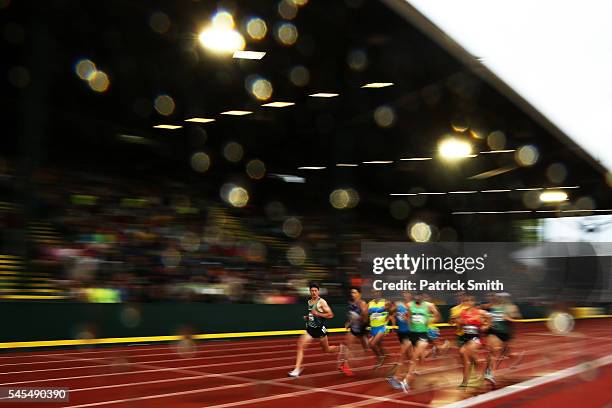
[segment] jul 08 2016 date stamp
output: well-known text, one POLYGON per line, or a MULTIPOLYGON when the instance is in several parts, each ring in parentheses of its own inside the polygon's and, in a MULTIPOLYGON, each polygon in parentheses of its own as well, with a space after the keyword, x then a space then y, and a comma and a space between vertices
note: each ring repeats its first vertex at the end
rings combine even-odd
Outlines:
POLYGON ((46 402, 51 402, 55 403, 60 402, 69 402, 69 388, 63 388, 54 387, 42 388, 35 387, 27 388, 22 388, 0 387, 0 404, 4 402, 16 403, 17 402, 37 402, 41 403, 46 402))

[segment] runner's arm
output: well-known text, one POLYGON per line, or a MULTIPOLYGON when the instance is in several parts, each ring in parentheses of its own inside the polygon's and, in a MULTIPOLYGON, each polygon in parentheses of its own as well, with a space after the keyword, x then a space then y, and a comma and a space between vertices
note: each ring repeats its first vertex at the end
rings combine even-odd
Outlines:
POLYGON ((325 300, 320 301, 322 313, 318 312, 315 307, 312 310, 312 314, 315 316, 327 319, 330 319, 334 317, 334 315, 331 309, 325 300))

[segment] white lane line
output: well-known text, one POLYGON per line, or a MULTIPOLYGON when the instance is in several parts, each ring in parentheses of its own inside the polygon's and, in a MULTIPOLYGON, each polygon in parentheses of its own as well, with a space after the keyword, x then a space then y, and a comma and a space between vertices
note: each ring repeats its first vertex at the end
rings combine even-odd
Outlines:
MULTIPOLYGON (((101 375, 107 376, 139 374, 147 372, 158 371, 171 371, 176 369, 176 367, 169 367, 157 370, 141 370, 128 372, 99 374, 75 376, 54 378, 44 378, 33 380, 23 381, 4 383, 0 383, 0 386, 22 384, 46 382, 99 377, 101 375)), ((284 366, 275 366, 268 368, 259 368, 251 370, 239 371, 234 373, 246 373, 267 371, 280 369, 284 366)), ((277 361, 291 359, 291 362, 295 357, 293 356, 288 357, 274 358, 248 361, 248 363, 257 362, 264 362, 277 361)), ((183 368, 204 368, 216 366, 227 366, 227 364, 206 364, 202 365, 197 365, 182 367, 183 368)), ((303 365, 304 367, 315 366, 330 363, 327 359, 326 361, 311 363, 307 363, 303 365)), ((306 355, 308 358, 325 356, 328 353, 315 353, 306 355)), ((108 365, 101 364, 103 365, 95 365, 90 367, 104 368, 108 365)), ((355 359, 356 360, 371 358, 373 357, 369 355, 364 357, 355 359)), ((390 349, 395 349, 399 350, 399 345, 386 348, 390 349)), ((229 364, 245 364, 243 362, 229 364)), ((144 363, 153 363, 153 361, 148 362, 141 362, 144 363)), ((286 369, 290 369, 289 364, 286 369)))
MULTIPOLYGON (((213 359, 221 359, 231 357, 241 357, 265 355, 276 355, 290 352, 291 356, 284 358, 292 358, 295 351, 292 347, 285 350, 270 351, 254 353, 214 356, 197 357, 181 358, 181 361, 203 361, 213 359)), ((83 365, 81 366, 46 368, 40 369, 4 372, 0 373, 0 376, 4 375, 23 374, 28 373, 85 369, 90 368, 99 368, 99 365, 83 365)), ((28 363, 13 363, 0 366, 14 365, 58 363, 84 361, 89 361, 93 362, 97 360, 108 360, 108 357, 94 357, 90 358, 83 358, 65 359, 45 361, 40 361, 28 363)), ((176 352, 173 356, 170 351, 170 353, 133 355, 121 356, 127 358, 145 357, 160 356, 168 356, 168 359, 164 359, 148 361, 142 361, 142 363, 153 363, 176 362, 176 352)), ((527 344, 542 343, 549 341, 545 339, 541 340, 528 340, 532 343, 527 344)), ((234 350, 239 351, 250 349, 263 349, 261 348, 228 349, 224 351, 234 350)), ((242 363, 242 361, 228 363, 226 360, 222 365, 234 364, 242 363)), ((309 348, 314 349, 320 347, 316 344, 311 344, 309 348)), ((261 359, 252 361, 256 362, 264 362, 268 359, 261 359)), ((199 354, 203 352, 193 352, 193 354, 199 354)), ((385 347, 395 347, 386 345, 385 347)))
POLYGON ((463 408, 473 406, 504 397, 565 378, 574 376, 592 369, 604 366, 612 363, 612 354, 604 357, 567 368, 563 370, 519 383, 507 387, 450 404, 444 406, 444 408, 463 408))
MULTIPOLYGON (((245 384, 241 384, 222 386, 213 388, 203 389, 197 392, 208 392, 218 390, 222 390, 247 386, 254 382, 258 384, 266 382, 272 382, 277 385, 295 386, 295 384, 280 384, 288 380, 293 380, 289 378, 284 378, 277 381, 271 380, 264 381, 260 380, 240 377, 229 375, 235 373, 226 373, 224 374, 207 374, 208 377, 215 377, 236 380, 246 382, 245 384)), ((317 390, 310 392, 325 392, 324 390, 346 387, 352 387, 360 384, 358 383, 352 382, 322 389, 323 391, 317 390)), ((458 367, 456 366, 452 366, 450 367, 436 367, 431 369, 425 370, 425 373, 430 373, 440 371, 447 371, 450 369, 458 367)), ((171 371, 190 374, 196 374, 203 375, 199 372, 191 371, 186 369, 187 367, 182 368, 175 368, 171 371)), ((306 378, 323 375, 336 374, 338 372, 334 370, 327 373, 319 373, 300 377, 302 378, 306 378)), ((84 406, 107 405, 100 403, 90 403, 92 404, 81 405, 78 407, 84 406)), ((363 380, 367 382, 377 382, 383 379, 374 379, 372 380, 363 380)), ((145 365, 146 364, 136 364, 143 367, 152 367, 157 369, 157 367, 145 365)), ((558 349, 562 347, 565 348, 570 345, 565 344, 556 348, 558 349)), ((357 369, 354 371, 365 370, 369 368, 362 368, 361 369, 357 369)), ((534 354, 538 351, 533 351, 528 354, 534 354)), ((196 391, 191 390, 186 393, 192 393, 196 391)), ((260 370, 245 370, 251 372, 260 370)), ((379 402, 375 398, 374 402, 379 402)), ((275 370, 280 367, 274 367, 275 370)), ((281 399, 286 397, 277 397, 281 399)), ((102 387, 94 387, 98 389, 102 387)), ((170 396, 177 395, 178 394, 173 394, 170 396)), ((359 383, 364 383, 363 381, 359 383)))

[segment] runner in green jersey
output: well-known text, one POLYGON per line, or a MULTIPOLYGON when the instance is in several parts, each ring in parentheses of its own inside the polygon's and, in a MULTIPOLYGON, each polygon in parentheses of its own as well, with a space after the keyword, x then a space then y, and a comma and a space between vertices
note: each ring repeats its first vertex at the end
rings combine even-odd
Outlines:
POLYGON ((297 346, 297 353, 295 367, 288 375, 292 377, 298 377, 302 371, 302 362, 305 348, 310 341, 314 338, 319 339, 322 350, 326 353, 335 353, 339 351, 339 346, 329 346, 327 335, 327 330, 325 326, 325 321, 334 317, 333 313, 326 301, 319 296, 319 286, 313 283, 310 286, 311 299, 308 300, 308 315, 303 316, 306 323, 306 332, 299 338, 297 346))

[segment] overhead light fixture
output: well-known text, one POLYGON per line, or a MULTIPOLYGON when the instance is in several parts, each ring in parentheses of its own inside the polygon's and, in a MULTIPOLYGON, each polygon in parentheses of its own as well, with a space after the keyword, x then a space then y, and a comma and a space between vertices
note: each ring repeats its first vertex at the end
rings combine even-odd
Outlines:
POLYGON ((323 92, 319 93, 311 94, 308 96, 313 97, 326 98, 330 98, 339 96, 339 94, 337 93, 328 93, 323 92))
POLYGON ((470 211, 455 211, 457 212, 452 212, 453 215, 471 215, 476 214, 476 212, 470 211))
POLYGON ((392 193, 389 195, 394 196, 415 196, 418 194, 416 193, 392 193))
POLYGON ((481 190, 482 193, 495 193, 508 192, 512 191, 509 189, 493 189, 491 190, 481 190))
POLYGON ((345 163, 339 163, 335 165, 338 167, 357 167, 358 165, 359 164, 345 163))
POLYGON ((443 195, 448 194, 445 192, 422 192, 417 194, 421 195, 443 195))
POLYGON ((536 187, 532 188, 518 188, 514 190, 516 191, 535 191, 542 190, 545 188, 539 187, 536 187))
POLYGON ((560 186, 558 187, 550 187, 545 189, 548 190, 554 190, 561 189, 559 190, 572 189, 577 189, 581 187, 579 186, 560 186))
POLYGON ((484 154, 490 154, 505 153, 509 153, 517 151, 514 149, 507 149, 505 150, 500 150, 482 151, 479 153, 484 154))
POLYGON ((222 115, 241 116, 252 114, 254 112, 249 111, 237 110, 228 110, 230 111, 221 112, 222 115))
POLYGON ((260 106, 267 107, 275 107, 279 108, 291 106, 296 104, 293 102, 270 102, 272 103, 267 103, 260 106))
POLYGON ((536 210, 536 213, 551 213, 560 212, 560 210, 536 210))
POLYGON ((472 145, 467 141, 455 138, 448 138, 441 141, 439 145, 439 153, 442 158, 448 160, 454 160, 469 157, 473 157, 472 153, 472 145))
POLYGON ((594 210, 586 209, 574 209, 572 210, 562 210, 561 212, 565 213, 569 213, 586 212, 591 212, 594 210))
POLYGON ((221 11, 216 13, 212 20, 212 24, 200 32, 198 39, 203 47, 213 52, 223 54, 227 54, 244 49, 245 45, 244 37, 240 33, 234 29, 235 25, 233 17, 231 14, 225 11, 221 11))
POLYGON ((182 128, 183 126, 178 125, 174 125, 160 124, 161 125, 157 125, 153 126, 153 128, 162 129, 174 130, 182 128))
POLYGON ((469 179, 480 180, 481 180, 493 177, 502 174, 506 173, 515 169, 517 167, 511 166, 505 166, 507 167, 503 167, 487 171, 468 177, 469 179))
POLYGON ((272 177, 276 177, 281 179, 285 182, 290 183, 305 183, 305 178, 293 175, 281 174, 273 174, 275 173, 269 175, 272 177))
POLYGON ((559 202, 560 202, 568 200, 568 195, 566 192, 562 191, 546 191, 540 194, 540 201, 548 203, 559 202))
POLYGON ((298 167, 298 170, 322 170, 327 168, 324 166, 301 166, 303 167, 298 167))
POLYGON ((216 119, 209 118, 205 118, 193 117, 195 118, 185 119, 185 122, 204 123, 214 122, 215 120, 216 119))
POLYGON ((376 161, 364 161, 363 164, 388 164, 393 163, 392 159, 391 161, 378 160, 376 161))
POLYGON ((432 160, 432 157, 414 157, 412 158, 405 158, 399 159, 402 161, 423 161, 432 160))
POLYGON ((479 192, 475 190, 469 190, 467 191, 451 191, 447 193, 449 194, 471 194, 479 192))
POLYGON ((373 82, 364 85, 360 88, 381 88, 391 86, 395 84, 391 82, 373 82))
POLYGON ((236 59, 261 60, 266 54, 266 52, 254 51, 235 51, 233 54, 233 58, 236 59))

